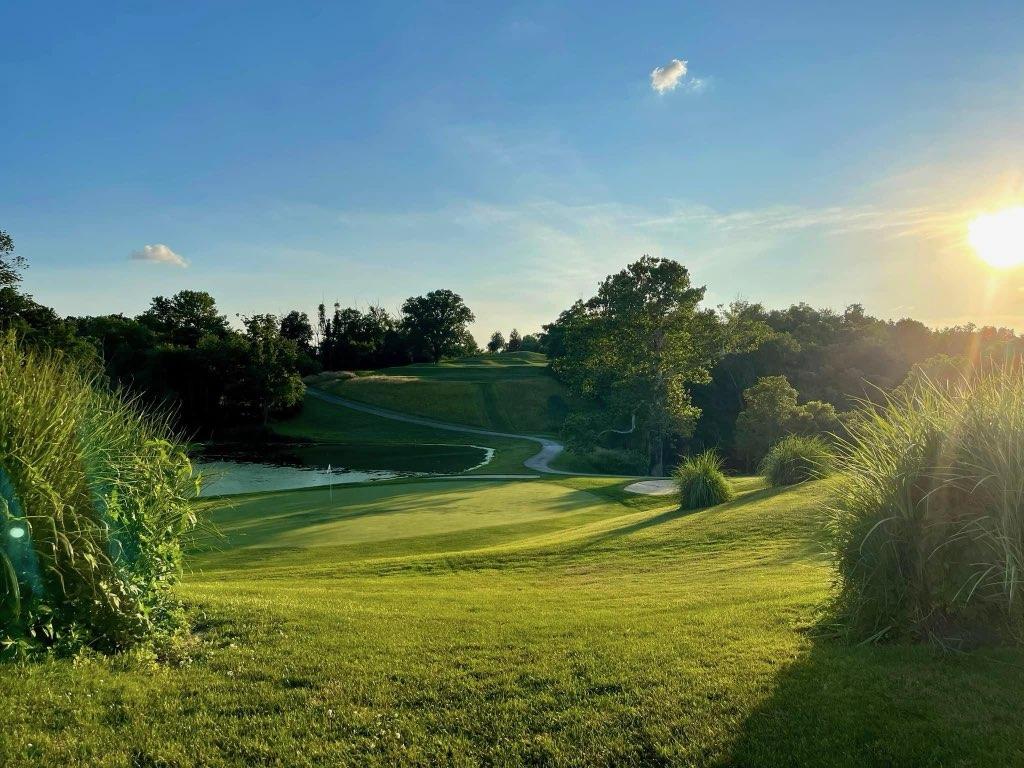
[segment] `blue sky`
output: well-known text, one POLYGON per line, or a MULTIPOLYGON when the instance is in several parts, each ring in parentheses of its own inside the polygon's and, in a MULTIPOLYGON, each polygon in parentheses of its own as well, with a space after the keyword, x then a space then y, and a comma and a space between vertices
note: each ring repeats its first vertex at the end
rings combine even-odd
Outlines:
POLYGON ((913 316, 938 325, 971 320, 1024 327, 1024 275, 986 269, 964 245, 965 224, 975 213, 1024 200, 1024 3, 891 2, 880 3, 451 3, 253 3, 8 4, 0 15, 6 34, 0 57, 0 222, 31 262, 25 285, 39 300, 67 313, 139 312, 152 296, 187 288, 210 290, 226 313, 312 309, 320 301, 395 307, 407 296, 443 286, 458 291, 477 313, 479 340, 495 328, 533 331, 578 297, 590 296, 601 277, 645 253, 680 259, 715 304, 742 297, 779 307, 800 300, 839 308, 856 301, 884 317, 913 316), (652 71, 675 61, 686 61, 686 73, 662 93, 652 87, 652 71))

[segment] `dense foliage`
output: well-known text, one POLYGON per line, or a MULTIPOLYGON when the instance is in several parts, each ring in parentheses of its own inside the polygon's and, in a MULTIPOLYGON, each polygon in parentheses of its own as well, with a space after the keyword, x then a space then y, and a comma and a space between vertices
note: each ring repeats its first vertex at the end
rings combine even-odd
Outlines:
POLYGON ((674 477, 679 489, 681 508, 685 510, 698 509, 722 503, 731 499, 733 495, 722 470, 723 464, 722 458, 714 451, 708 450, 683 460, 674 472, 674 477))
POLYGON ((737 454, 749 466, 753 466, 769 452, 769 448, 788 435, 802 435, 811 436, 838 432, 841 425, 835 407, 830 403, 812 401, 798 405, 798 391, 792 387, 784 376, 769 376, 759 379, 757 383, 743 392, 744 408, 737 417, 735 431, 735 447, 737 454))
POLYGON ((849 423, 850 439, 841 444, 839 464, 842 468, 831 527, 841 587, 836 607, 843 627, 864 639, 908 635, 964 643, 1008 635, 1019 639, 1024 628, 1024 605, 1020 593, 1024 568, 1024 368, 1018 362, 981 368, 972 377, 945 384, 922 380, 893 394, 878 406, 867 408, 849 423))
POLYGON ((173 605, 168 591, 179 569, 181 536, 195 523, 190 504, 198 488, 183 447, 173 440, 163 420, 142 413, 137 404, 110 393, 55 354, 23 350, 9 333, 0 340, 0 651, 13 652, 32 646, 86 645, 103 650, 121 649, 173 626, 173 605))
POLYGON ((774 442, 789 434, 812 436, 843 431, 844 418, 861 398, 878 401, 909 378, 949 381, 970 365, 1018 358, 1024 351, 1024 339, 1008 329, 968 325, 932 330, 915 320, 884 321, 867 315, 860 305, 851 305, 841 313, 800 304, 776 311, 742 300, 716 310, 699 307, 705 289, 691 287, 686 269, 673 261, 645 258, 603 281, 595 298, 572 305, 544 329, 540 342, 552 361, 553 371, 575 396, 578 406, 566 419, 562 437, 577 451, 590 452, 599 447, 643 451, 654 474, 676 457, 714 447, 734 466, 751 470, 774 442))
MULTIPOLYGON (((579 301, 561 314, 557 322, 544 328, 553 370, 575 396, 591 404, 591 421, 570 421, 596 439, 604 433, 626 433, 615 426, 631 422, 631 441, 648 455, 651 474, 663 474, 666 439, 673 434, 689 435, 701 411, 692 403, 691 386, 709 381, 710 369, 726 350, 743 347, 759 333, 757 326, 747 326, 740 317, 723 320, 712 310, 699 308, 705 289, 692 287, 687 269, 675 261, 644 257, 601 283, 597 295, 585 302, 579 301)), ((579 433, 568 438, 581 442, 579 433)))
POLYGON ((830 445, 822 437, 814 436, 788 435, 777 442, 771 447, 760 463, 759 470, 770 486, 786 486, 825 477, 832 471, 834 464, 834 456, 830 445))

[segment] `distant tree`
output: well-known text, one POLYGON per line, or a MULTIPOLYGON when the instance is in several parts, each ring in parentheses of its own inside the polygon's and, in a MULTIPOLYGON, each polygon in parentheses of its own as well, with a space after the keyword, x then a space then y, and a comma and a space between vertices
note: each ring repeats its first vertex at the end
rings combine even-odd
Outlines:
POLYGON ((479 346, 471 332, 466 327, 459 335, 458 340, 451 354, 455 356, 470 356, 482 354, 483 350, 479 346))
POLYGON ((297 350, 297 365, 300 375, 306 375, 319 372, 323 369, 316 357, 316 352, 313 345, 314 330, 306 313, 293 310, 280 319, 280 332, 282 337, 295 343, 297 350))
POLYGON ((503 334, 499 331, 495 331, 491 336, 487 344, 487 350, 492 353, 497 353, 506 347, 506 343, 503 334))
POLYGON ((541 344, 537 335, 531 334, 527 334, 522 339, 521 350, 529 352, 541 352, 541 344))
POLYGON ((508 342, 505 349, 509 352, 517 352, 522 350, 522 339, 517 329, 513 328, 509 335, 508 342))
POLYGON ((810 436, 836 432, 840 426, 839 417, 833 405, 819 401, 813 401, 798 406, 798 391, 790 385, 785 376, 768 376, 760 378, 756 384, 744 391, 743 396, 745 407, 736 419, 735 444, 738 452, 749 465, 753 465, 763 457, 773 445, 786 435, 793 434, 810 436))
POLYGON ((18 284, 22 278, 20 272, 24 267, 26 263, 23 257, 14 254, 14 243, 12 237, 5 231, 0 229, 0 287, 12 286, 18 284))
POLYGON ((94 367, 98 366, 92 346, 87 342, 77 337, 73 324, 61 317, 52 309, 36 302, 33 297, 20 291, 21 271, 27 264, 24 258, 14 253, 14 243, 12 238, 5 230, 0 230, 0 331, 13 331, 24 341, 31 345, 57 350, 74 358, 80 363, 94 367))
POLYGON ((931 385, 941 388, 948 388, 965 382, 972 378, 972 365, 966 357, 938 354, 914 365, 902 383, 896 388, 897 392, 909 393, 923 385, 931 385))
POLYGON ((204 336, 224 337, 228 331, 227 318, 218 312, 214 298, 208 292, 184 290, 169 298, 158 296, 152 299, 151 307, 137 318, 166 342, 194 348, 204 336))
POLYGON ((410 297, 402 306, 403 324, 412 342, 420 346, 436 364, 444 356, 463 351, 471 340, 473 348, 477 346, 469 334, 467 325, 475 320, 473 312, 466 306, 461 297, 449 290, 443 289, 430 292, 424 296, 410 297))
POLYGON ((304 386, 296 371, 298 349, 294 341, 286 338, 281 334, 278 319, 272 314, 258 314, 242 318, 245 329, 244 338, 248 353, 248 361, 245 391, 265 425, 272 413, 289 409, 301 402, 304 392, 304 386))
POLYGON ((738 452, 749 462, 755 462, 763 456, 772 445, 784 436, 786 422, 791 412, 796 409, 798 401, 798 391, 790 385, 785 376, 767 376, 759 379, 757 383, 743 392, 745 407, 737 418, 735 439, 738 452))
POLYGON ((306 351, 311 350, 314 332, 308 316, 306 313, 293 310, 280 319, 280 333, 283 338, 293 341, 300 350, 306 351))
POLYGON ((138 320, 118 314, 114 315, 80 317, 72 319, 78 336, 90 340, 95 347, 109 377, 114 384, 136 391, 152 387, 152 359, 157 340, 154 331, 138 320))

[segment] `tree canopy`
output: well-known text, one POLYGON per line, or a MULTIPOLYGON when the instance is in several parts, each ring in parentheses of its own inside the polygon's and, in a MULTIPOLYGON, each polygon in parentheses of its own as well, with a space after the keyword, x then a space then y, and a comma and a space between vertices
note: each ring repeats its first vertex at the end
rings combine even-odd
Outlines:
POLYGON ((440 361, 442 357, 463 350, 473 342, 468 330, 468 324, 475 320, 475 316, 459 295, 447 289, 431 291, 424 296, 407 298, 402 307, 403 325, 414 342, 421 346, 435 363, 440 361))
POLYGON ((691 401, 690 386, 710 381, 710 370, 731 342, 744 336, 711 310, 699 307, 706 289, 692 286, 687 269, 676 261, 646 256, 605 280, 599 287, 597 294, 586 302, 579 301, 564 312, 553 326, 546 326, 553 369, 578 397, 590 400, 598 411, 607 416, 609 427, 635 420, 654 474, 663 474, 665 440, 669 433, 689 435, 701 411, 691 401))

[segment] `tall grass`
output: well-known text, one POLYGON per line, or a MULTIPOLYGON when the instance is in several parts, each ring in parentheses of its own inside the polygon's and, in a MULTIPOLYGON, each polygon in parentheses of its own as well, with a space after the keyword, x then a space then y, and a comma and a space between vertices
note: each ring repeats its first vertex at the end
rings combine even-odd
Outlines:
POLYGON ((198 486, 182 446, 173 440, 166 420, 144 413, 135 402, 108 391, 73 366, 52 355, 21 349, 11 335, 0 339, 0 651, 35 645, 83 645, 110 651, 125 648, 168 625, 173 607, 168 591, 180 566, 180 536, 195 524, 191 504, 198 486))
POLYGON ((769 450, 760 465, 759 471, 771 486, 787 486, 827 476, 833 469, 834 459, 831 448, 825 440, 816 436, 789 435, 776 442, 769 450))
POLYGON ((867 408, 849 425, 850 439, 840 442, 840 475, 830 528, 839 575, 838 616, 844 629, 866 639, 900 636, 937 639, 945 643, 970 643, 1001 638, 1021 639, 1024 624, 1024 443, 1024 370, 1019 363, 976 371, 970 379, 938 385, 925 379, 891 397, 880 407, 867 408))
POLYGON ((708 450, 694 456, 688 457, 675 469, 674 476, 679 489, 681 508, 689 510, 712 506, 730 500, 733 494, 722 471, 723 460, 714 450, 708 450))

